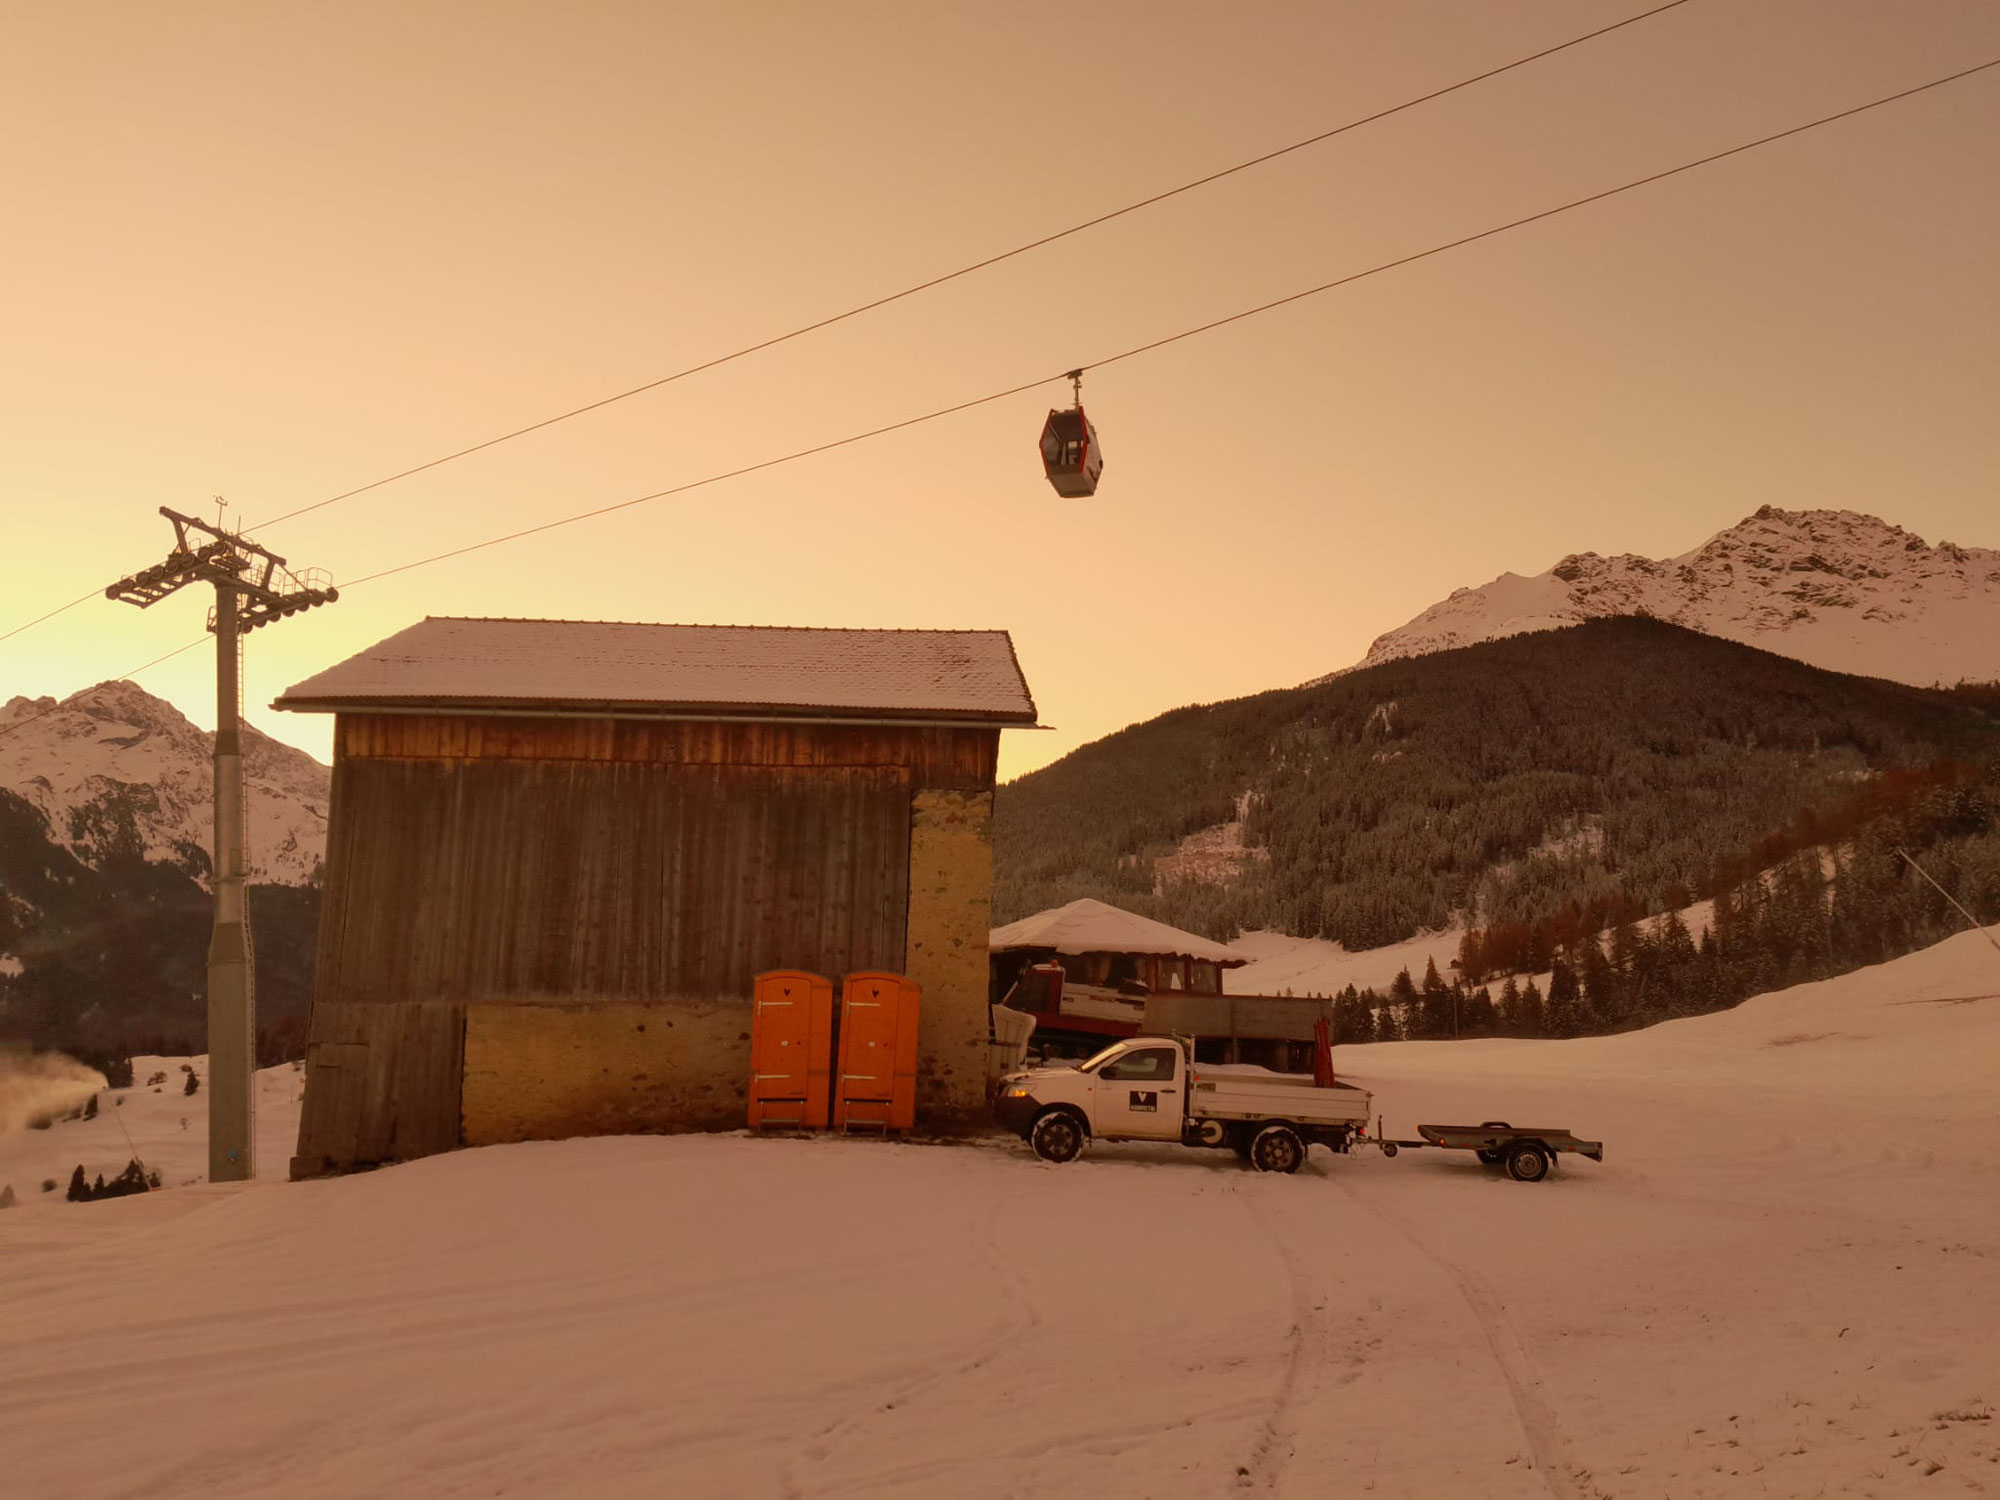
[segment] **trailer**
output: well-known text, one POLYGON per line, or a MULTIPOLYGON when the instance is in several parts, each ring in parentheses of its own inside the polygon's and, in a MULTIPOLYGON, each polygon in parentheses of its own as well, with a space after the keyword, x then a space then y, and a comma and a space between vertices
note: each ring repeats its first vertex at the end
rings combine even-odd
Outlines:
POLYGON ((1386 1138, 1378 1118, 1376 1135, 1358 1137, 1356 1144, 1378 1146, 1385 1158, 1394 1158, 1400 1150, 1432 1148, 1473 1151, 1484 1165, 1503 1166, 1516 1181, 1535 1182, 1547 1177, 1559 1154, 1574 1153, 1600 1163, 1603 1159, 1603 1142, 1581 1139, 1565 1128, 1515 1127, 1505 1121, 1490 1121, 1474 1126, 1419 1124, 1419 1140, 1386 1138))

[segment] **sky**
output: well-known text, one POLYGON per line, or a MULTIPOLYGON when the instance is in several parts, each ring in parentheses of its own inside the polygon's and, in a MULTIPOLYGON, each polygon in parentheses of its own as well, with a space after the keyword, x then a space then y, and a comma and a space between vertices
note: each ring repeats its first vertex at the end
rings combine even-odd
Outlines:
MULTIPOLYGON (((984 396, 2000 55, 2000 9, 1984 0, 1694 0, 1604 38, 868 315, 274 526, 271 517, 839 311, 1648 8, 1579 3, 1053 4, 197 4, 100 8, 0 2, 0 632, 163 557, 172 534, 158 507, 226 516, 292 562, 346 579, 984 396)), ((1083 385, 1108 463, 1094 498, 1061 500, 1042 479, 1034 439, 1063 382, 918 427, 370 583, 249 638, 246 701, 252 722, 325 758, 331 724, 265 707, 286 686, 429 614, 796 625, 1009 628, 1048 731, 1006 735, 1007 777, 1161 710, 1293 684, 1356 662, 1372 640, 1454 590, 1585 550, 1677 555, 1764 504, 1862 509, 1937 540, 2000 546, 2000 338, 2000 69, 1937 91, 1107 367, 1083 385)), ((96 599, 0 644, 0 696, 65 695, 201 638, 208 599, 192 589, 146 611, 96 599)), ((212 725, 212 653, 194 648, 137 679, 212 725)))

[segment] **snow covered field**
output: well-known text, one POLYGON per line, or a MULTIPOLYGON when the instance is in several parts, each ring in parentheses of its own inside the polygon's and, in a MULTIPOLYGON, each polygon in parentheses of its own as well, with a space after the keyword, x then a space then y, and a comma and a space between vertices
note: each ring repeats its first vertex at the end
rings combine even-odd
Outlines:
MULTIPOLYGON (((1298 1178, 1260 1178, 1229 1156, 1112 1146, 1055 1169, 1009 1141, 952 1147, 714 1137, 602 1139, 471 1151, 332 1182, 188 1188, 81 1206, 31 1192, 0 1223, 0 1442, 10 1496, 665 1496, 1674 1496, 2000 1494, 2000 1195, 2000 954, 1971 933, 1888 966, 1622 1038, 1403 1044, 1342 1050, 1338 1065, 1373 1088, 1393 1134, 1456 1117, 1570 1126, 1608 1141, 1607 1159, 1527 1187, 1446 1152, 1314 1158, 1298 1178)), ((262 1121, 276 1130, 284 1089, 267 1084, 262 1121)), ((30 1133, 52 1143, 97 1121, 30 1133)))
MULTIPOLYGON (((63 1120, 46 1130, 22 1130, 0 1135, 0 1189, 11 1183, 22 1202, 39 1196, 42 1181, 56 1180, 60 1196, 75 1166, 83 1165, 87 1179, 115 1177, 138 1150, 148 1167, 159 1170, 164 1188, 207 1182, 207 1059, 203 1055, 190 1058, 142 1056, 134 1058, 134 1088, 100 1091, 100 1112, 90 1120, 63 1120), (186 1068, 192 1069, 203 1091, 185 1095, 186 1068)), ((259 1071, 256 1102, 258 1173, 275 1180, 284 1179, 296 1140, 304 1074, 288 1065, 259 1071)), ((64 1098, 65 1113, 88 1097, 87 1089, 64 1098)))
POLYGON ((1442 932, 1421 934, 1395 945, 1351 951, 1336 942, 1313 938, 1295 938, 1279 932, 1260 930, 1245 931, 1229 946, 1251 961, 1242 967, 1223 971, 1224 990, 1233 994, 1335 995, 1349 984, 1386 993, 1399 971, 1407 970, 1420 984, 1429 961, 1434 961, 1441 975, 1451 976, 1451 964, 1457 957, 1464 930, 1455 928, 1442 932))

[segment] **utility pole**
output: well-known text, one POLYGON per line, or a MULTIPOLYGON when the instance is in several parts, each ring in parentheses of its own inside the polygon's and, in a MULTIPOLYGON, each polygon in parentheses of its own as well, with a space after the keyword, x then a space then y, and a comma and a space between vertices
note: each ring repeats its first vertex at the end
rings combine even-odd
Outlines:
POLYGON ((217 721, 214 742, 213 927, 207 967, 207 1023, 209 1058, 209 1180, 242 1181, 254 1177, 254 1101, 255 1037, 254 975, 247 904, 246 801, 240 738, 242 634, 261 625, 337 599, 338 593, 322 572, 292 573, 283 558, 220 527, 210 525, 162 506, 159 512, 174 525, 176 540, 165 561, 107 587, 105 596, 145 608, 191 584, 207 582, 215 588, 215 608, 209 625, 216 638, 217 721))

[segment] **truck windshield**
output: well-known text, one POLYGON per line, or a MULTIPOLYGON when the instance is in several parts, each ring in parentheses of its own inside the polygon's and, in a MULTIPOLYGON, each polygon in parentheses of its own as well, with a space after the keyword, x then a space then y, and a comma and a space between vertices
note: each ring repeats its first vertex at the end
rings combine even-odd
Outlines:
POLYGON ((1080 1072, 1094 1072, 1109 1058, 1125 1049, 1127 1044, 1120 1042, 1107 1047, 1078 1065, 1080 1072))

